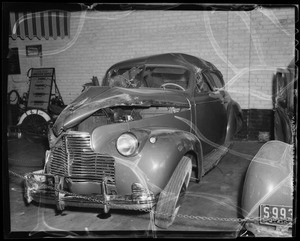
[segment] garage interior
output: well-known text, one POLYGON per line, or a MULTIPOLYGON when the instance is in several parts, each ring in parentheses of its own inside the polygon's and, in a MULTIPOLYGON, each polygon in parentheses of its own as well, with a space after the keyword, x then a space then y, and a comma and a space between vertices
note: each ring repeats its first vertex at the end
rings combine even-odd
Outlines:
POLYGON ((15 4, 7 6, 5 39, 8 47, 4 52, 6 68, 4 89, 3 93, 7 92, 6 111, 3 120, 6 136, 3 154, 3 173, 8 185, 7 195, 8 209, 3 211, 10 217, 8 225, 14 237, 86 237, 91 238, 100 236, 109 237, 175 237, 179 235, 191 237, 234 237, 243 236, 245 231, 242 226, 241 202, 244 180, 250 162, 265 143, 276 139, 274 132, 274 77, 279 69, 286 69, 295 57, 295 6, 213 6, 209 8, 199 5, 149 5, 128 6, 97 4, 87 6, 82 4, 48 6, 15 4), (35 77, 32 71, 45 68, 54 70, 51 79, 55 90, 58 112, 53 111, 51 117, 58 115, 61 108, 71 103, 82 91, 86 85, 91 85, 97 80, 99 84, 109 67, 123 60, 161 53, 185 53, 200 57, 214 64, 222 73, 226 83, 225 87, 233 99, 239 103, 243 111, 244 119, 242 129, 235 137, 228 152, 212 170, 203 177, 200 184, 191 183, 188 188, 185 200, 173 225, 167 230, 159 230, 153 223, 151 214, 145 212, 122 210, 111 210, 110 215, 104 215, 101 210, 91 209, 70 208, 58 214, 51 206, 33 204, 27 206, 23 199, 23 188, 24 174, 43 169, 45 153, 48 147, 47 139, 32 138, 20 133, 17 125, 22 115, 27 111, 26 102, 30 96, 30 83, 35 77))

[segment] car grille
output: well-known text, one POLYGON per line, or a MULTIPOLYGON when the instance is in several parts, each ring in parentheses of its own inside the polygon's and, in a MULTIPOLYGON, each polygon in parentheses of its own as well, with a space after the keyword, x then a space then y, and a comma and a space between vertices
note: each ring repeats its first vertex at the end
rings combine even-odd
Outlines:
POLYGON ((115 172, 114 163, 114 158, 106 154, 102 154, 94 152, 91 148, 91 144, 90 133, 80 132, 78 133, 71 133, 67 134, 62 137, 60 145, 54 147, 51 152, 50 161, 50 173, 54 175, 65 176, 71 177, 73 181, 101 181, 105 177, 109 177, 108 183, 115 184, 115 180, 114 176, 115 172))

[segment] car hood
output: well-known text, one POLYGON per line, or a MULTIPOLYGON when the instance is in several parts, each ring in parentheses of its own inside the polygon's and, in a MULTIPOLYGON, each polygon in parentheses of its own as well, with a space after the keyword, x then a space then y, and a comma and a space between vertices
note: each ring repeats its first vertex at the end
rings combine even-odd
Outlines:
POLYGON ((66 130, 74 126, 98 110, 104 108, 118 106, 142 106, 146 107, 155 106, 184 107, 190 107, 189 103, 184 92, 171 90, 147 88, 136 89, 132 89, 117 87, 91 87, 84 92, 63 110, 58 117, 53 127, 53 132, 57 135, 59 135, 61 131, 66 130))

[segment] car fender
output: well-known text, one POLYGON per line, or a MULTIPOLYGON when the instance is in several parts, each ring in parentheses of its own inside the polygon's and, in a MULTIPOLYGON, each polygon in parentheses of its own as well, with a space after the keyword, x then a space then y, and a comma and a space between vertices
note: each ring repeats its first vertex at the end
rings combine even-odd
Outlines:
POLYGON ((226 143, 230 142, 236 133, 241 129, 243 120, 243 117, 241 108, 238 103, 231 99, 227 107, 227 129, 225 143, 226 143))
POLYGON ((51 120, 51 118, 45 111, 38 109, 29 109, 31 110, 27 110, 25 113, 24 112, 21 116, 19 120, 17 126, 21 125, 24 120, 27 116, 35 114, 39 115, 45 119, 46 121, 47 122, 51 120))
POLYGON ((279 141, 273 140, 275 141, 270 141, 264 144, 252 160, 247 170, 244 183, 241 203, 243 215, 246 218, 259 218, 259 206, 262 204, 277 205, 292 206, 293 202, 293 156, 292 145, 279 141))
POLYGON ((201 179, 203 167, 202 158, 202 148, 201 143, 197 137, 191 133, 174 129, 161 128, 163 129, 153 129, 150 134, 143 148, 140 153, 141 158, 138 164, 139 168, 145 173, 150 183, 155 186, 163 189, 168 182, 179 162, 184 155, 192 155, 195 159, 198 169, 197 174, 199 175, 195 178, 201 179))
POLYGON ((155 193, 159 193, 164 188, 180 160, 185 155, 193 155, 198 165, 199 180, 202 175, 202 148, 200 140, 196 136, 189 132, 171 128, 161 127, 129 128, 127 123, 95 128, 92 134, 92 147, 97 152, 104 152, 114 157, 116 161, 115 166, 115 174, 118 185, 118 192, 125 193, 130 191, 130 185, 135 182, 142 182, 147 183, 149 189, 155 193), (140 146, 137 154, 129 157, 122 156, 116 149, 116 140, 124 132, 130 132, 139 137, 140 146), (155 138, 155 142, 151 143, 152 139, 155 138))

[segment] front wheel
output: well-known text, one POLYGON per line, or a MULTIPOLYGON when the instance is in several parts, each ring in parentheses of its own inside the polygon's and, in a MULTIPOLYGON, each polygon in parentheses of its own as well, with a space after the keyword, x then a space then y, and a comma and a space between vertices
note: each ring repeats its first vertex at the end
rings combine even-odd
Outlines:
POLYGON ((192 169, 192 161, 189 156, 184 156, 179 163, 174 172, 171 178, 168 183, 164 189, 160 194, 156 208, 155 217, 155 225, 161 228, 165 229, 172 225, 174 221, 178 211, 180 207, 190 180, 192 169))

